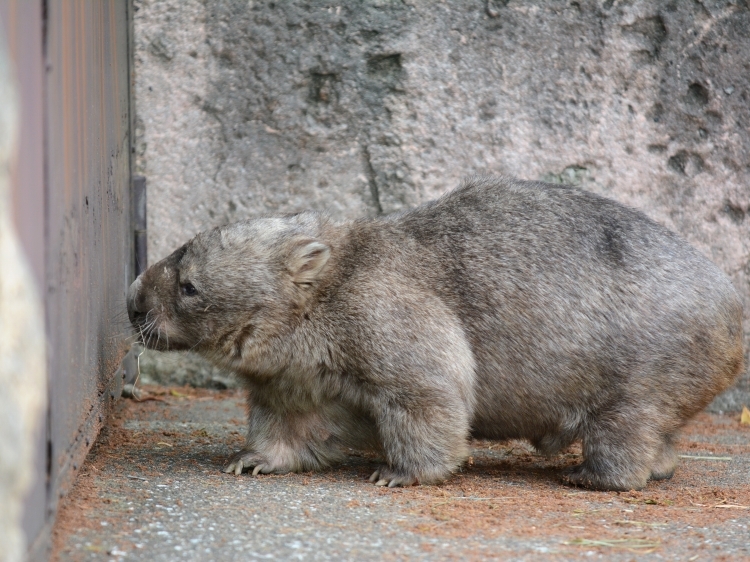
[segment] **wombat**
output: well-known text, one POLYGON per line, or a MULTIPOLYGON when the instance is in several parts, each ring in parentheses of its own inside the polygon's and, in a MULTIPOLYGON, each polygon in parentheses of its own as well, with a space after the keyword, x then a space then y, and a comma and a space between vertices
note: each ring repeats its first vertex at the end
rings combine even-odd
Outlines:
POLYGON ((737 377, 743 369, 741 303, 727 276, 684 241, 639 212, 602 197, 571 187, 477 176, 436 201, 403 213, 339 224, 315 212, 248 220, 204 232, 143 273, 129 289, 128 312, 148 348, 196 351, 237 373, 249 390, 249 428, 246 446, 229 461, 225 472, 277 473, 318 470, 342 458, 344 447, 378 447, 385 461, 370 480, 390 487, 443 481, 467 458, 470 437, 501 440, 524 438, 548 456, 577 440, 583 440, 583 462, 563 475, 566 483, 604 490, 641 489, 649 479, 671 478, 676 465, 675 437, 680 427, 737 377))

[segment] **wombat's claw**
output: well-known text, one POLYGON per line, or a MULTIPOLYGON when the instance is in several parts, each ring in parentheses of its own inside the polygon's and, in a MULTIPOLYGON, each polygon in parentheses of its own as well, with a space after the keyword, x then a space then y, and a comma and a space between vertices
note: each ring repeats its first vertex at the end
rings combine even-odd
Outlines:
POLYGON ((238 460, 231 463, 224 468, 223 472, 226 473, 232 473, 232 472, 236 475, 240 475, 244 468, 242 460, 238 460))
POLYGON ((254 467, 253 474, 254 476, 261 472, 270 472, 271 470, 270 466, 266 463, 265 459, 255 453, 244 451, 240 451, 233 456, 223 471, 225 473, 233 473, 237 476, 254 467))
POLYGON ((263 474, 270 472, 272 469, 269 465, 265 464, 257 464, 253 470, 252 475, 255 476, 262 472, 263 474))
POLYGON ((374 472, 369 479, 369 481, 377 486, 386 486, 389 488, 393 488, 399 486, 403 487, 410 486, 416 483, 418 481, 415 477, 397 473, 391 469, 383 468, 374 472))

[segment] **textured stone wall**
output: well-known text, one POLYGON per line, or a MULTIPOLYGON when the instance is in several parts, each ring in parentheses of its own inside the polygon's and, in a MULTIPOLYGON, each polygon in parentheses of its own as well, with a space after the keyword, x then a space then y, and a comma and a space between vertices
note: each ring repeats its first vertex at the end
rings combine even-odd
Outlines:
MULTIPOLYGON (((325 210, 337 217, 374 215, 402 209, 436 197, 473 172, 503 173, 523 178, 573 183, 640 209, 682 235, 730 275, 750 310, 750 47, 750 9, 744 0, 563 1, 477 0, 352 0, 344 1, 136 0, 137 169, 149 180, 149 250, 153 264, 199 230, 269 211, 325 210)), ((748 400, 748 377, 722 407, 748 400)))

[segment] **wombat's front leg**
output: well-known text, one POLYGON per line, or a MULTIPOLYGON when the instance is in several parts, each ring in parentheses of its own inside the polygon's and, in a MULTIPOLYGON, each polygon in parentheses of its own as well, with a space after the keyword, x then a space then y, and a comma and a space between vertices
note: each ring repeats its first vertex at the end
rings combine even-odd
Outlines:
POLYGON ((357 368, 363 402, 376 423, 377 437, 386 461, 370 478, 376 485, 389 487, 436 483, 445 480, 468 457, 468 441, 475 398, 475 359, 461 322, 438 297, 414 288, 413 283, 401 282, 397 277, 386 282, 383 278, 368 287, 368 307, 359 307, 357 311, 362 314, 355 326, 365 327, 362 332, 352 331, 340 336, 347 343, 346 354, 359 360, 357 368))
POLYGON ((325 426, 324 420, 319 413, 305 412, 276 411, 266 406, 255 403, 250 405, 249 428, 246 446, 230 458, 223 472, 238 474, 252 469, 252 475, 272 473, 279 474, 311 470, 318 470, 341 458, 342 454, 325 426))
POLYGON ((454 393, 442 392, 438 389, 431 389, 429 400, 422 403, 418 400, 408 403, 389 402, 382 405, 382 413, 378 421, 378 431, 387 464, 375 471, 369 479, 377 485, 390 487, 437 483, 445 480, 468 455, 469 414, 466 407, 454 393))
POLYGON ((382 389, 374 398, 373 411, 376 422, 379 441, 386 458, 386 464, 374 472, 369 480, 377 485, 390 487, 437 483, 446 479, 468 457, 468 441, 473 394, 474 362, 468 347, 460 337, 441 347, 436 346, 430 355, 416 352, 400 363, 392 358, 387 362, 394 370, 392 376, 397 385, 384 381, 379 385, 382 389))
MULTIPOLYGON (((233 473, 238 476, 245 470, 253 469, 253 476, 262 472, 267 473, 274 471, 274 465, 266 457, 251 450, 244 449, 231 456, 224 470, 225 473, 233 473)), ((287 469, 282 472, 288 472, 287 469)))

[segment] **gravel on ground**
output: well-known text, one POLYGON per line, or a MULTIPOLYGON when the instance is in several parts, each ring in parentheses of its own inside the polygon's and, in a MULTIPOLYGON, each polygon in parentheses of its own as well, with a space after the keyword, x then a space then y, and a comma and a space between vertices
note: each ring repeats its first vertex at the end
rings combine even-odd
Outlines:
POLYGON ((245 402, 240 390, 146 387, 141 401, 123 400, 83 466, 75 486, 60 508, 54 533, 53 561, 295 560, 575 560, 579 559, 632 560, 648 554, 648 559, 713 560, 750 560, 750 426, 741 424, 739 415, 701 414, 687 426, 679 443, 681 462, 672 480, 651 483, 639 492, 599 492, 567 487, 558 481, 563 468, 580 461, 580 445, 551 458, 537 455, 525 441, 497 442, 473 441, 471 457, 463 468, 443 485, 390 489, 377 488, 366 480, 379 463, 373 453, 351 451, 346 463, 320 473, 236 477, 220 471, 227 456, 242 446, 245 427, 245 402))

